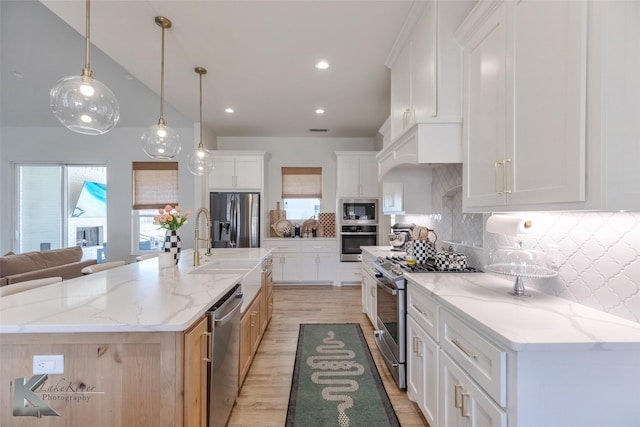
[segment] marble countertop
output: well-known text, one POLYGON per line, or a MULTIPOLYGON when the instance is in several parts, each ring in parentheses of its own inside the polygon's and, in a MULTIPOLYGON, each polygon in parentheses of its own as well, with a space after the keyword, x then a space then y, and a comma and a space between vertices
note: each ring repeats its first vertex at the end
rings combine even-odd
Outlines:
MULTIPOLYGON (((640 349, 640 324, 572 301, 527 288, 528 297, 517 297, 510 295, 515 278, 507 278, 489 273, 436 273, 404 273, 408 281, 407 287, 420 286, 435 298, 442 306, 473 325, 496 342, 517 351, 571 350, 593 348, 605 350, 616 349, 640 349)), ((369 254, 378 257, 401 253, 390 250, 391 246, 367 246, 361 248, 369 254)))
POLYGON ((414 286, 419 286, 427 290, 443 306, 465 320, 469 321, 485 334, 500 344, 517 351, 579 350, 592 349, 607 350, 640 349, 640 323, 631 321, 561 298, 553 296, 527 288, 528 297, 515 297, 508 293, 513 287, 513 280, 504 278, 488 273, 405 273, 408 289, 414 286))
POLYGON ((158 257, 112 269, 0 298, 0 333, 44 333, 184 331, 204 314, 214 303, 242 279, 245 306, 254 298, 260 288, 260 261, 272 251, 263 248, 213 249, 213 257, 203 257, 199 267, 193 267, 193 250, 183 250, 179 264, 175 267, 159 268, 158 257), (209 260, 248 261, 254 260, 257 268, 248 273, 236 269, 226 272, 210 269, 209 260))

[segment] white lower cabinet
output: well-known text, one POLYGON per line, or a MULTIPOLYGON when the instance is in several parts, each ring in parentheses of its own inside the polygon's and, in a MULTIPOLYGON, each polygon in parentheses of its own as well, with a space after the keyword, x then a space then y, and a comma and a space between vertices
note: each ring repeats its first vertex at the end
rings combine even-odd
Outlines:
POLYGON ((439 304, 435 297, 419 285, 408 282, 407 290, 407 396, 416 403, 431 427, 507 427, 507 388, 506 369, 507 353, 474 330, 439 304))
POLYGON ((273 249, 273 283, 331 282, 335 281, 335 267, 337 259, 337 242, 333 240, 299 239, 290 239, 278 238, 278 239, 264 239, 264 247, 273 249))
POLYGON ((440 360, 440 413, 440 426, 453 427, 507 427, 507 417, 506 412, 492 401, 485 392, 474 383, 456 363, 441 349, 440 360))
POLYGON ((298 280, 299 257, 296 253, 277 252, 273 251, 273 283, 282 282, 294 282, 298 280))
POLYGON ((377 283, 368 266, 367 267, 363 261, 362 268, 361 280, 362 292, 363 312, 366 313, 374 328, 377 329, 377 283))
POLYGON ((438 425, 438 368, 439 348, 437 343, 421 328, 410 314, 407 318, 407 363, 408 367, 407 376, 407 393, 410 399, 416 402, 429 424, 434 427, 438 425))

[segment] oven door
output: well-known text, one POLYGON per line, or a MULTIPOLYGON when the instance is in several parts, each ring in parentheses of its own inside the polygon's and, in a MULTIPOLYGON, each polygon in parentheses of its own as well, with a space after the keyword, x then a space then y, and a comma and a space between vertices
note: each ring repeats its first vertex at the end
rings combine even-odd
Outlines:
POLYGON ((375 341, 391 374, 400 388, 406 388, 406 373, 405 369, 406 355, 406 343, 405 290, 397 288, 392 281, 383 276, 376 275, 377 289, 376 303, 377 313, 377 329, 375 335, 375 341))
POLYGON ((340 261, 361 261, 361 246, 376 246, 377 242, 377 233, 373 232, 340 232, 341 244, 341 252, 340 261))

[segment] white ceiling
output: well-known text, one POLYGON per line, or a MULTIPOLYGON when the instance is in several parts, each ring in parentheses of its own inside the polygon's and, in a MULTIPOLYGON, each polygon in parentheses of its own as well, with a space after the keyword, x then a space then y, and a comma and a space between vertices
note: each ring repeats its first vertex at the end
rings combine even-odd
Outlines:
MULTIPOLYGON (((131 76, 159 95, 160 87, 161 29, 154 22, 154 16, 165 16, 173 22, 173 28, 165 30, 165 101, 190 121, 199 122, 199 82, 194 66, 203 66, 209 71, 203 78, 203 123, 218 136, 302 136, 373 137, 389 114, 389 71, 385 63, 413 3, 405 0, 300 0, 283 1, 153 0, 144 1, 93 0, 91 4, 91 41, 98 49, 91 50, 91 65, 98 79, 113 89, 122 107, 122 118, 118 126, 141 126, 141 119, 153 124, 159 115, 159 98, 155 95, 155 108, 143 108, 144 117, 140 117, 140 108, 128 108, 127 104, 136 102, 127 91, 125 76, 131 76), (328 70, 318 70, 313 65, 320 59, 326 59, 331 65, 328 70), (123 68, 102 64, 101 51, 123 68), (325 128, 329 131, 321 134, 308 132, 310 128, 325 128), (224 107, 235 108, 235 114, 224 113, 224 107), (316 115, 315 108, 324 108, 326 114, 316 115)), ((48 75, 60 71, 57 62, 73 62, 70 74, 80 74, 84 60, 85 0, 41 0, 55 15, 46 10, 37 14, 49 20, 56 15, 76 30, 74 42, 62 47, 64 52, 52 54, 65 40, 59 40, 49 31, 39 35, 34 13, 24 12, 26 21, 15 25, 24 40, 8 40, 3 30, 3 73, 29 74, 14 64, 6 64, 6 59, 17 57, 36 70, 38 78, 50 82, 42 86, 47 100, 49 87, 64 75, 48 75), (37 59, 47 55, 47 63, 35 65, 37 59), (26 56, 33 56, 36 60, 26 61, 26 56), (74 53, 74 60, 63 58, 74 53), (32 31, 23 26, 35 26, 32 31)), ((34 117, 28 121, 7 112, 7 100, 3 99, 3 126, 22 121, 22 125, 37 125, 34 117)), ((171 127, 173 118, 165 111, 165 117, 171 127)))

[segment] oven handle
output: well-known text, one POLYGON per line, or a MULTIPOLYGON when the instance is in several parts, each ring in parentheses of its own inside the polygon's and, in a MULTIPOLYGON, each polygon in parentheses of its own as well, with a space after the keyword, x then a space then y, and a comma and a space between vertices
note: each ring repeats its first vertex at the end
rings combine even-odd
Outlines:
POLYGON ((399 365, 395 358, 393 354, 388 348, 385 344, 383 336, 385 332, 381 330, 376 330, 374 333, 376 345, 385 360, 386 359, 390 363, 393 368, 399 367, 399 365))
POLYGON ((397 288, 391 284, 389 284, 376 280, 378 288, 383 290, 393 296, 396 296, 398 292, 397 288))
POLYGON ((341 235, 377 235, 377 233, 375 232, 340 232, 341 235))

